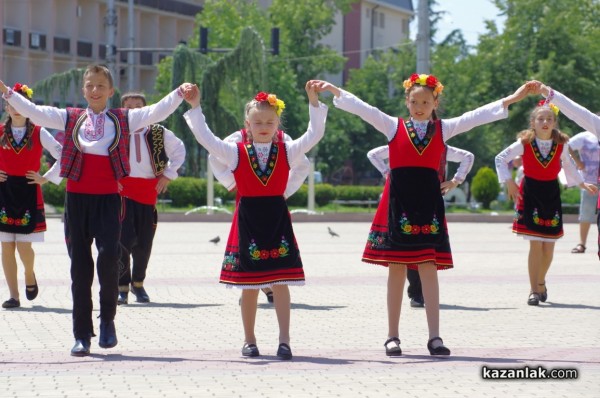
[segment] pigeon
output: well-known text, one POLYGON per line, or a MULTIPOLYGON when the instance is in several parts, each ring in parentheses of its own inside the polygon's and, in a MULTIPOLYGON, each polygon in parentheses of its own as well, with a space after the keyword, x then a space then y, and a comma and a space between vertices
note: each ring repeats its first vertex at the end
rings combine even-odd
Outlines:
POLYGON ((221 237, 217 236, 216 237, 208 241, 214 243, 216 245, 219 241, 220 243, 220 238, 221 237))
POLYGON ((327 227, 328 231, 332 238, 333 237, 339 237, 339 234, 338 234, 329 227, 327 227))

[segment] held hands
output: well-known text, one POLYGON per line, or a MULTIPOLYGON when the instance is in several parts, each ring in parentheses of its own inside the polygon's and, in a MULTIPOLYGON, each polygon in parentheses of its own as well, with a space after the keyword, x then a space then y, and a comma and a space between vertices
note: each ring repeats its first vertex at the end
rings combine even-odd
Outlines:
POLYGON ((199 107, 200 103, 200 91, 197 85, 193 84, 189 84, 191 85, 187 88, 187 91, 184 91, 184 98, 187 103, 193 108, 199 107))
POLYGON ((595 194, 598 192, 598 188, 596 185, 587 183, 582 183, 578 185, 580 186, 579 187, 586 190, 587 192, 591 194, 595 194))
POLYGON ((156 190, 158 194, 161 194, 166 192, 167 190, 167 188, 171 180, 163 175, 159 178, 157 183, 156 186, 156 190))
POLYGON ((5 171, 1 170, 0 171, 0 182, 5 182, 7 179, 7 173, 5 171))
POLYGON ((440 186, 441 188, 441 194, 444 195, 451 191, 452 189, 456 188, 459 184, 459 182, 454 179, 451 180, 442 182, 440 186))
POLYGON ((45 184, 48 180, 40 175, 38 172, 32 171, 28 171, 26 174, 26 178, 30 180, 27 184, 37 184, 41 185, 45 184))
POLYGON ((310 105, 316 107, 318 107, 318 92, 316 88, 316 80, 310 80, 305 84, 305 89, 307 93, 310 105))
POLYGON ((506 181, 507 189, 509 197, 512 199, 515 204, 519 203, 522 199, 522 197, 519 191, 519 188, 513 179, 506 181))
POLYGON ((531 88, 532 94, 548 96, 550 91, 550 88, 546 85, 541 82, 536 80, 533 80, 526 83, 529 84, 531 88))
POLYGON ((9 89, 4 83, 1 79, 0 81, 0 90, 3 94, 7 94, 9 90, 9 89))
POLYGON ((337 87, 330 83, 326 81, 320 80, 313 80, 314 83, 315 81, 315 86, 318 93, 322 92, 327 91, 338 97, 341 95, 341 90, 337 87))

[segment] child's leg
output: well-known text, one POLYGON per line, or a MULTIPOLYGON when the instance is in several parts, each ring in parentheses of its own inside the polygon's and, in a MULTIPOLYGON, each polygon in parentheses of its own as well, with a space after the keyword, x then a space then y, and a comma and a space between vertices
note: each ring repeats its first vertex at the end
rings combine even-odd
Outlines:
POLYGON ((245 342, 249 344, 256 344, 256 338, 254 332, 257 309, 257 302, 259 290, 257 289, 244 289, 242 292, 241 301, 240 305, 245 338, 245 342))
POLYGON ((545 288, 544 287, 546 276, 552 263, 555 244, 555 242, 542 242, 542 257, 541 266, 539 272, 537 276, 537 286, 538 284, 537 292, 540 293, 544 292, 545 288))
POLYGON ((36 284, 34 272, 34 266, 35 254, 31 242, 17 242, 16 247, 20 257, 25 269, 25 282, 26 286, 31 286, 36 284))
POLYGON ((290 318, 291 300, 288 285, 273 285, 272 289, 274 297, 274 303, 278 321, 280 334, 279 335, 279 343, 285 343, 289 345, 290 341, 290 318))
POLYGON ((399 337, 399 325, 403 292, 407 269, 406 265, 402 264, 390 263, 389 267, 387 293, 388 325, 388 337, 399 337))
POLYGON ((2 242, 1 246, 2 248, 2 263, 5 277, 7 284, 9 290, 10 298, 19 299, 18 283, 17 270, 17 263, 15 254, 16 242, 2 242))
POLYGON ((530 243, 530 249, 528 259, 528 265, 530 284, 530 288, 532 293, 536 293, 538 290, 538 275, 540 275, 542 267, 543 256, 542 255, 542 243, 544 242, 531 240, 530 243))
POLYGON ((435 337, 439 337, 439 287, 437 273, 437 268, 435 264, 430 262, 419 265, 419 275, 421 279, 423 293, 426 304, 425 308, 429 332, 429 339, 435 337))

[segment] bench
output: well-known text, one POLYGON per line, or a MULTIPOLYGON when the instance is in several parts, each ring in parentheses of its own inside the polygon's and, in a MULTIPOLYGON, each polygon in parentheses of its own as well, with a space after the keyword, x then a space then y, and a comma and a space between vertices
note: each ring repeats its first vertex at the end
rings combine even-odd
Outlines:
POLYGON ((331 203, 334 204, 334 207, 337 212, 337 207, 338 205, 349 206, 360 206, 362 207, 367 206, 369 210, 373 204, 376 207, 379 202, 378 200, 332 200, 331 203))

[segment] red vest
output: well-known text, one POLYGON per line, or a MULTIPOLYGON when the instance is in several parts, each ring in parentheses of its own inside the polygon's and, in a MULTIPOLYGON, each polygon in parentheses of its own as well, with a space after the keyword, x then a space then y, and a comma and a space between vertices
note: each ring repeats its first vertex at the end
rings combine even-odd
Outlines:
POLYGON ((524 175, 531 178, 542 181, 549 181, 557 179, 562 166, 561 159, 561 155, 563 150, 564 144, 559 144, 553 143, 553 147, 548 155, 548 159, 542 159, 538 148, 533 143, 524 144, 523 167, 524 175))
MULTIPOLYGON (((78 132, 87 117, 86 110, 79 108, 67 108, 67 121, 65 129, 65 136, 61 158, 61 167, 60 176, 76 181, 80 180, 83 164, 83 154, 80 149, 78 136, 78 132)), ((112 109, 107 111, 107 116, 115 125, 116 132, 114 140, 108 149, 108 156, 110 160, 110 164, 116 180, 128 175, 130 171, 128 155, 129 141, 128 109, 112 109)))
POLYGON ((253 145, 241 142, 236 145, 238 145, 238 164, 233 173, 238 191, 240 196, 282 196, 285 191, 290 170, 285 145, 283 142, 273 143, 271 148, 270 157, 265 171, 260 170, 257 157, 253 150, 253 145))
POLYGON ((397 133, 388 144, 389 148, 389 163, 391 169, 401 167, 421 167, 432 168, 439 172, 446 146, 442 138, 441 119, 435 120, 435 132, 426 144, 417 142, 416 130, 407 131, 405 121, 399 117, 397 133))
MULTIPOLYGON (((35 126, 31 135, 26 135, 19 145, 12 139, 12 134, 6 134, 6 139, 7 143, 6 147, 0 148, 0 170, 5 171, 8 175, 15 176, 25 176, 28 170, 39 171, 40 167, 43 148, 40 139, 40 126, 35 126), (29 149, 28 140, 31 140, 31 149, 29 149)), ((4 135, 4 126, 0 125, 0 137, 4 135)))

